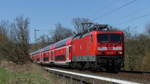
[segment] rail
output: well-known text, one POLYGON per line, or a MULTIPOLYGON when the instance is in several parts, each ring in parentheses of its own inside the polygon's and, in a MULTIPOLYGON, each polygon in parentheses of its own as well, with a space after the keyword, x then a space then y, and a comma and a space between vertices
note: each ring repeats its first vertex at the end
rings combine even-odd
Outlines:
POLYGON ((132 73, 135 74, 133 73, 138 74, 150 74, 150 72, 137 71, 129 71, 123 70, 119 72, 131 73, 132 73))
MULTIPOLYGON (((123 80, 112 78, 105 77, 101 76, 98 76, 86 74, 79 73, 67 71, 56 69, 48 68, 44 68, 48 71, 52 71, 55 72, 62 73, 70 75, 79 76, 85 78, 95 79, 98 80, 110 82, 114 84, 117 84, 115 83, 120 84, 141 84, 143 83, 139 83, 130 81, 123 80)), ((81 78, 77 79, 80 80, 80 79, 81 78)), ((92 83, 94 84, 94 82, 92 83)))

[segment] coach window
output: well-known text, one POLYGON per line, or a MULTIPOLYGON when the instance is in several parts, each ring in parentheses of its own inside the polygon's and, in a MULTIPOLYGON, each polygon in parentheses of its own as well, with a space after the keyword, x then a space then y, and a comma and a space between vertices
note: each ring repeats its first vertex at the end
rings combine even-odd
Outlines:
POLYGON ((44 57, 44 61, 48 61, 48 57, 44 57))
POLYGON ((75 40, 80 39, 81 35, 77 36, 73 39, 75 40))
POLYGON ((38 57, 37 61, 41 60, 39 59, 38 57))
POLYGON ((64 46, 65 46, 66 40, 67 39, 60 41, 56 43, 56 48, 58 48, 64 46))
POLYGON ((65 55, 58 55, 56 56, 55 57, 56 62, 57 61, 61 61, 65 60, 65 55))
POLYGON ((90 35, 90 33, 87 33, 82 36, 83 37, 85 37, 90 35))

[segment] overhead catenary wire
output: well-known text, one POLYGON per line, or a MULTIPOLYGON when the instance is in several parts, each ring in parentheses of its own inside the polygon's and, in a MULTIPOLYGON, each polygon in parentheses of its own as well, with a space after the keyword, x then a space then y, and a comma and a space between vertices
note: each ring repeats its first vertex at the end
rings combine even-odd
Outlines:
POLYGON ((121 25, 125 23, 126 23, 140 19, 145 17, 150 16, 150 11, 149 13, 139 16, 129 19, 118 24, 115 25, 121 25))
POLYGON ((113 13, 121 9, 126 7, 131 4, 132 4, 138 0, 133 0, 131 1, 130 1, 124 4, 117 8, 107 12, 102 15, 99 16, 93 19, 93 21, 94 21, 100 18, 100 17, 104 17, 113 13))
MULTIPOLYGON (((102 5, 104 6, 100 9, 103 9, 105 11, 107 9, 109 9, 110 5, 112 5, 113 2, 114 4, 113 5, 119 4, 118 3, 122 0, 117 1, 119 0, 115 0, 117 2, 114 2, 114 0, 111 0, 112 1, 106 4, 108 5, 102 5)), ((90 16, 89 17, 89 18, 93 18, 95 17, 91 17, 94 15, 90 16)), ((98 14, 100 13, 95 13, 98 14)), ((102 11, 101 10, 101 12, 102 12, 102 11)))
POLYGON ((141 8, 140 10, 138 9, 135 10, 131 12, 132 13, 130 14, 128 14, 124 16, 121 18, 126 17, 130 17, 131 15, 132 14, 134 14, 134 17, 136 13, 137 14, 143 12, 143 10, 148 9, 150 8, 147 7, 143 7, 141 12, 141 8))

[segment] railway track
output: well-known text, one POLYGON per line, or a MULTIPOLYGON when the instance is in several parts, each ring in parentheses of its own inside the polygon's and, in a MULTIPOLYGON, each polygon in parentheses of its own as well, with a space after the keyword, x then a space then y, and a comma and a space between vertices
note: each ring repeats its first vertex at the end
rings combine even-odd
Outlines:
POLYGON ((150 74, 150 72, 146 72, 138 71, 131 71, 130 71, 123 70, 119 72, 123 72, 126 73, 139 74, 150 74))
MULTIPOLYGON (((150 73, 148 72, 149 73, 143 72, 136 72, 126 71, 122 71, 118 73, 113 73, 101 72, 97 72, 85 70, 78 70, 74 69, 64 68, 53 67, 53 69, 55 69, 67 71, 78 73, 86 74, 90 75, 99 76, 111 78, 121 80, 131 81, 145 84, 150 84, 150 73)), ((96 83, 94 84, 98 84, 100 83, 96 83)))

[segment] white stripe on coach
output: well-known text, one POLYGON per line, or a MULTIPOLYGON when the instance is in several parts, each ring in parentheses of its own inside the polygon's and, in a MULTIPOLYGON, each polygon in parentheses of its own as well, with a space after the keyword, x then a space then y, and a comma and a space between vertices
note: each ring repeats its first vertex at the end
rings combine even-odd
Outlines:
POLYGON ((63 73, 70 74, 78 76, 82 76, 83 77, 96 79, 106 81, 117 83, 122 84, 143 84, 141 83, 134 82, 123 80, 117 79, 105 77, 101 76, 97 76, 85 74, 73 72, 61 70, 55 69, 47 68, 45 69, 55 71, 63 73))

